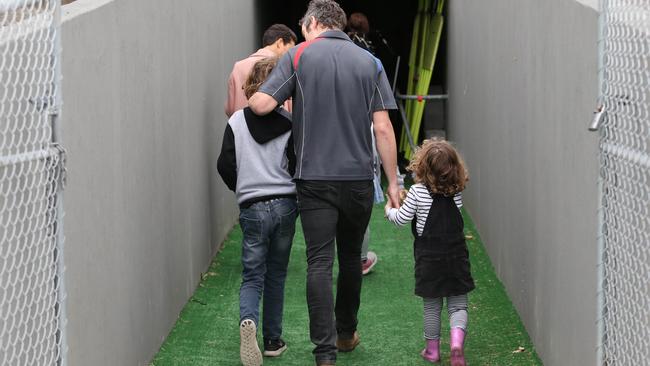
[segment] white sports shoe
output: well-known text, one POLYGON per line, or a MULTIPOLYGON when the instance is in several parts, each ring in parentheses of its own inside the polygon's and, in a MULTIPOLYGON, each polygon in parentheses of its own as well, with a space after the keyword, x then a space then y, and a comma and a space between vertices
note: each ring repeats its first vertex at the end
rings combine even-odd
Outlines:
POLYGON ((362 261, 362 275, 367 275, 373 268, 376 264, 378 260, 378 257, 375 252, 369 251, 368 251, 367 255, 367 259, 364 261, 362 261))
POLYGON ((262 355, 257 342, 256 333, 256 326, 253 320, 245 319, 240 323, 240 358, 243 366, 260 366, 263 364, 262 355))

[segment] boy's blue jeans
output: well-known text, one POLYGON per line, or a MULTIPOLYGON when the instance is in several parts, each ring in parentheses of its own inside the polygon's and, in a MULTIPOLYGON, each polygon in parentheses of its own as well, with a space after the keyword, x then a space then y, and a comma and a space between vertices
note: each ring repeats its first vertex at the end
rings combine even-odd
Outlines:
POLYGON ((240 322, 245 319, 250 319, 259 325, 259 304, 262 292, 264 296, 263 305, 263 336, 265 340, 278 340, 282 333, 282 328, 284 293, 285 282, 292 243, 295 231, 295 224, 298 212, 296 200, 289 198, 279 198, 256 203, 240 211, 240 224, 243 232, 242 251, 241 259, 243 268, 240 292, 240 322))

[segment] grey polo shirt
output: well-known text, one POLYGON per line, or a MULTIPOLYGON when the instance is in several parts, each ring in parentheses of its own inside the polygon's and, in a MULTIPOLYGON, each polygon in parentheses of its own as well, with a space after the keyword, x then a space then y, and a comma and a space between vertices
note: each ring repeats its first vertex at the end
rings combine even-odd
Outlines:
POLYGON ((297 161, 295 178, 306 180, 329 180, 336 181, 369 180, 373 179, 373 158, 371 128, 372 112, 397 108, 390 86, 380 61, 366 51, 354 44, 345 33, 337 30, 323 32, 316 40, 295 46, 283 56, 259 91, 270 95, 280 104, 293 96, 293 132, 297 161))

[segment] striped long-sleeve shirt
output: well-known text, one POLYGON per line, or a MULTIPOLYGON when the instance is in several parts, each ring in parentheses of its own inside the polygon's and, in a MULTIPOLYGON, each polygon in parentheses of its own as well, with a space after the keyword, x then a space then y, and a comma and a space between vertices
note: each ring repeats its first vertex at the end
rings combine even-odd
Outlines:
MULTIPOLYGON (((422 235, 423 229, 425 225, 432 202, 432 198, 426 186, 418 183, 413 185, 409 190, 406 198, 399 209, 394 208, 390 208, 386 211, 386 215, 389 221, 397 225, 404 225, 412 220, 417 214, 416 230, 418 235, 422 235)), ((454 196, 454 200, 459 210, 462 206, 462 197, 460 193, 458 193, 454 196)))

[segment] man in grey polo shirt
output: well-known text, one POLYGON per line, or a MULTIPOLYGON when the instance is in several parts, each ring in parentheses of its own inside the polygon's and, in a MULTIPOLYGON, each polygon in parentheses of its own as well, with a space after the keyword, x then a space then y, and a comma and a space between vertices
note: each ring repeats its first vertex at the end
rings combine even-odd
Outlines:
POLYGON ((394 132, 386 110, 397 108, 381 63, 366 51, 356 46, 343 31, 347 16, 337 3, 331 0, 312 0, 301 22, 303 35, 307 41, 293 48, 283 56, 267 80, 249 102, 250 107, 256 114, 267 114, 293 95, 293 130, 297 162, 295 175, 301 219, 307 247, 307 299, 309 310, 311 340, 316 346, 313 352, 318 365, 335 365, 337 351, 352 351, 358 344, 357 319, 362 281, 360 255, 364 232, 369 222, 373 201, 373 170, 371 124, 374 128, 377 146, 389 184, 387 193, 392 206, 398 208, 398 188, 396 172, 396 149, 394 132), (332 272, 336 242, 338 251, 339 271, 335 306, 332 291, 332 272))

